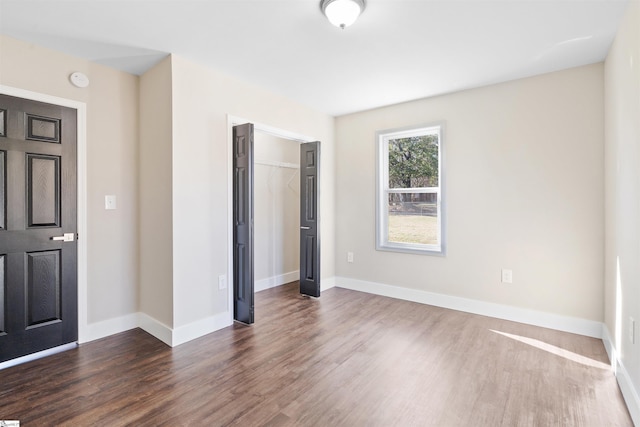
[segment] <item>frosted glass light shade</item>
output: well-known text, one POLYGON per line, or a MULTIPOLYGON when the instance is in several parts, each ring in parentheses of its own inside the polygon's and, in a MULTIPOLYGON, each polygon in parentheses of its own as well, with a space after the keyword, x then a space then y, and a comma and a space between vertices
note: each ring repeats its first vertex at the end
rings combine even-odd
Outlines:
POLYGON ((322 0, 321 5, 322 10, 332 24, 343 29, 353 24, 364 9, 364 0, 322 0))

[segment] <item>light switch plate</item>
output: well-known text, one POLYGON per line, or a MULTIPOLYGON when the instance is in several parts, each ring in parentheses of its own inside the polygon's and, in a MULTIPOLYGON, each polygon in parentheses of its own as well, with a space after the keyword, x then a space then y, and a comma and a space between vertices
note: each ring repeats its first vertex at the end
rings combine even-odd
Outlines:
POLYGON ((105 209, 108 210, 115 210, 117 207, 116 196, 114 195, 106 195, 105 198, 105 209))

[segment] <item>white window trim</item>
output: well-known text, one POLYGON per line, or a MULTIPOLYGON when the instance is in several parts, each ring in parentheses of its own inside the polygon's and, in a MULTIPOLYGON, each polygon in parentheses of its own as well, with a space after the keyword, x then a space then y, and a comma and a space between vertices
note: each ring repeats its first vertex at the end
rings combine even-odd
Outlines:
POLYGON ((384 130, 376 132, 376 250, 441 256, 445 256, 446 240, 446 222, 445 211, 446 201, 444 168, 445 156, 445 148, 444 121, 425 125, 402 128, 384 130), (388 189, 388 140, 422 135, 426 133, 438 133, 439 137, 438 164, 439 172, 439 187, 431 187, 404 189, 388 189), (439 193, 437 214, 440 237, 440 245, 388 242, 388 193, 417 193, 439 193))

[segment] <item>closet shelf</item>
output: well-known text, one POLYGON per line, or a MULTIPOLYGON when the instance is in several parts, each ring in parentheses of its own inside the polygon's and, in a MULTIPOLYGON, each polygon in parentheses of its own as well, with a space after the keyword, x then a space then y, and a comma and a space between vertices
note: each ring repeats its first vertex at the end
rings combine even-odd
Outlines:
POLYGON ((256 160, 258 159, 254 160, 254 164, 255 164, 278 167, 283 168, 295 169, 299 169, 300 168, 298 164, 282 162, 273 161, 265 160, 256 160))

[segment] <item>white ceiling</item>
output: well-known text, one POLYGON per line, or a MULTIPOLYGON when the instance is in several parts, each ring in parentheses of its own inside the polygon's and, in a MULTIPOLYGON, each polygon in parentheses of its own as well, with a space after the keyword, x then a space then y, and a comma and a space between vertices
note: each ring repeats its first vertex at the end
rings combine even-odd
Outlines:
POLYGON ((68 53, 136 74, 141 74, 169 52, 212 67, 332 115, 338 115, 602 61, 605 57, 627 4, 627 0, 440 0, 367 0, 365 11, 354 25, 344 30, 331 26, 321 13, 318 0, 0 0, 0 33, 68 53))

